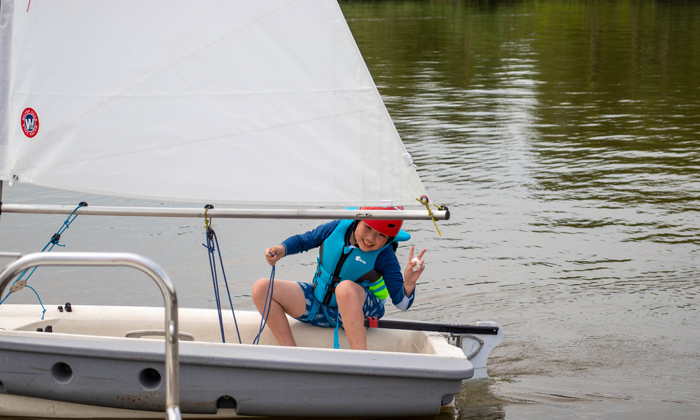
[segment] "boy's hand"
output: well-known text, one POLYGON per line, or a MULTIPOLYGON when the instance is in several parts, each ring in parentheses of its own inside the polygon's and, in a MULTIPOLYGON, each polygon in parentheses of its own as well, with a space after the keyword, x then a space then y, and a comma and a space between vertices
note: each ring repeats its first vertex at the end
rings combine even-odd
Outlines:
POLYGON ((404 289, 406 296, 412 296, 417 280, 425 269, 425 263, 423 259, 423 256, 427 249, 423 249, 415 259, 414 256, 414 247, 412 245, 409 256, 409 260, 404 272, 404 289))
POLYGON ((285 246, 280 245, 270 247, 265 250, 265 257, 269 265, 274 266, 281 258, 285 256, 286 252, 285 246))

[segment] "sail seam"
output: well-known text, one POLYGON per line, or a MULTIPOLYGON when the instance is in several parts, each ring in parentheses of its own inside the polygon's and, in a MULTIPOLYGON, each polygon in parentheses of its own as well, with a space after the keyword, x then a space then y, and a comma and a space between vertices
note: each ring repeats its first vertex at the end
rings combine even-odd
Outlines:
MULTIPOLYGON (((373 85, 365 88, 347 89, 337 89, 297 90, 285 90, 262 92, 238 92, 216 93, 207 93, 207 96, 259 96, 283 94, 293 94, 308 93, 313 94, 318 93, 367 92, 376 89, 373 85)), ((118 95, 120 98, 129 97, 179 97, 202 97, 201 91, 190 94, 130 94, 126 95, 122 94, 118 95)), ((100 95, 59 93, 51 94, 42 93, 42 96, 49 97, 85 97, 110 96, 108 95, 100 95)), ((13 91, 13 93, 29 95, 33 94, 30 92, 13 91)), ((60 128, 54 130, 60 130, 60 128)))
POLYGON ((72 123, 117 97, 150 79, 156 75, 170 68, 192 56, 206 49, 255 23, 276 13, 280 10, 300 0, 291 0, 282 4, 271 10, 267 10, 263 14, 253 18, 233 30, 226 33, 205 44, 190 51, 153 72, 143 77, 130 85, 115 93, 64 123, 47 133, 39 139, 20 151, 23 154, 41 144, 54 134, 60 131, 72 123))
MULTIPOLYGON (((205 201, 210 201, 211 197, 197 197, 191 198, 168 195, 157 196, 153 195, 135 193, 131 190, 127 191, 121 190, 106 190, 88 187, 77 189, 73 186, 56 183, 43 183, 35 184, 43 187, 57 189, 72 191, 78 191, 82 193, 122 197, 147 200, 154 200, 171 202, 194 203, 200 204, 205 201)), ((244 205, 249 206, 272 206, 282 208, 286 206, 318 207, 329 206, 329 202, 319 201, 303 201, 281 200, 273 204, 260 200, 243 200, 238 197, 235 199, 217 198, 217 203, 222 204, 240 206, 244 205)), ((347 199, 343 199, 331 205, 341 207, 376 204, 374 201, 360 201, 347 199)), ((399 204, 403 206, 415 205, 410 200, 399 204)), ((26 184, 32 184, 30 181, 26 184)))
POLYGON ((148 147, 109 154, 101 155, 95 155, 78 159, 70 160, 66 160, 59 162, 50 162, 39 165, 35 165, 19 168, 17 170, 25 170, 34 168, 47 167, 84 161, 96 159, 102 159, 111 157, 162 149, 190 144, 198 143, 225 138, 239 136, 278 128, 328 119, 374 110, 381 107, 375 104, 375 106, 362 108, 339 113, 328 114, 326 115, 292 121, 244 131, 219 134, 198 139, 183 141, 166 145, 160 145, 156 147, 148 147))

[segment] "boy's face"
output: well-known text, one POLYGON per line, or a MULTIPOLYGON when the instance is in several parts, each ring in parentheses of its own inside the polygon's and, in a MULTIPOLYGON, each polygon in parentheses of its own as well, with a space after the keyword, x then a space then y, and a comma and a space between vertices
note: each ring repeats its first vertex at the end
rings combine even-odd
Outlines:
POLYGON ((387 243, 388 236, 372 228, 363 221, 360 221, 355 230, 355 240, 362 251, 368 252, 380 249, 387 243))

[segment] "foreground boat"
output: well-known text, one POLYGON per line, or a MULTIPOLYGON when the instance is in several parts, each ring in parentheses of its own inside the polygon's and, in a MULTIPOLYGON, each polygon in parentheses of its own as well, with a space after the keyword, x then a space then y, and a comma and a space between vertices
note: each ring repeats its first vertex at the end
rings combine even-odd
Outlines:
MULTIPOLYGON (((370 328, 367 335, 369 351, 352 351, 341 331, 341 349, 333 349, 333 330, 318 328, 290 320, 299 348, 279 347, 269 331, 262 331, 259 344, 221 343, 217 310, 181 308, 178 312, 179 362, 179 409, 183 414, 214 415, 221 417, 250 416, 406 416, 435 415, 460 392, 463 380, 486 377, 486 357, 502 338, 502 331, 496 323, 482 323, 472 327, 409 322, 411 328, 469 330, 474 334, 370 328)), ((0 307, 0 415, 69 418, 116 418, 145 417, 151 412, 161 417, 166 405, 166 367, 164 363, 164 308, 71 305, 48 305, 43 321, 34 305, 4 305, 0 307)), ((240 335, 242 343, 252 343, 259 330, 261 318, 256 312, 237 311, 238 332, 231 314, 225 315, 224 324, 228 338, 240 335)))

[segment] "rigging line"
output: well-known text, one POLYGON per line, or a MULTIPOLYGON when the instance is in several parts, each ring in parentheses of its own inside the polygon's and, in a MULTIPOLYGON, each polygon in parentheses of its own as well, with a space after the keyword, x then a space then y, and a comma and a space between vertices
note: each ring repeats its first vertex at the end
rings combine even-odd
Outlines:
POLYGON ((32 290, 35 294, 42 308, 42 315, 41 320, 44 320, 44 316, 46 311, 46 309, 43 304, 39 295, 33 287, 27 285, 26 287, 27 287, 32 290))
POLYGON ((32 143, 32 147, 36 147, 49 137, 61 130, 73 122, 79 119, 127 91, 135 87, 181 62, 201 51, 219 42, 261 20, 298 1, 299 0, 291 0, 270 10, 266 10, 260 15, 252 18, 247 22, 229 32, 225 33, 203 45, 195 48, 191 50, 162 67, 136 81, 132 84, 113 94, 104 100, 96 104, 90 108, 49 132, 36 142, 32 143))
MULTIPOLYGON (((60 165, 73 163, 97 159, 102 159, 112 157, 157 150, 162 150, 167 148, 233 137, 291 126, 349 115, 379 109, 378 103, 373 106, 354 109, 343 112, 339 112, 290 121, 238 132, 221 133, 197 139, 190 139, 180 142, 137 149, 108 154, 88 156, 83 158, 58 162, 51 162, 39 165, 34 165, 26 167, 15 167, 15 171, 60 165)), ((29 149, 25 149, 17 152, 23 154, 29 149)))
POLYGON ((264 307, 263 308, 261 321, 259 331, 253 342, 254 346, 259 344, 260 337, 266 325, 269 315, 272 304, 272 300, 274 289, 275 266, 273 264, 271 271, 270 279, 268 284, 268 288, 266 294, 264 307), (268 295, 269 297, 269 305, 268 302, 268 295))
MULTIPOLYGON (((49 252, 57 245, 61 247, 65 247, 65 245, 59 244, 60 237, 70 226, 73 222, 78 216, 75 212, 80 208, 89 205, 85 202, 81 202, 73 211, 67 218, 57 232, 52 237, 49 241, 40 252, 49 252)), ((38 267, 35 266, 27 277, 26 280, 28 281, 38 267)), ((30 269, 25 269, 18 278, 15 282, 21 280, 24 275, 30 269)))
POLYGON ((239 341, 239 344, 243 344, 242 343, 233 305, 229 288, 226 277, 222 258, 217 236, 213 230, 211 230, 214 240, 216 244, 216 248, 218 253, 221 269, 225 284, 230 305, 235 326, 239 341))
MULTIPOLYGON (((424 195, 419 198, 416 198, 416 201, 418 201, 425 206, 433 222, 436 229, 439 234, 441 237, 441 233, 437 225, 436 220, 429 205, 429 200, 427 196, 424 195)), ((440 210, 443 210, 443 207, 433 204, 436 207, 440 210)))
POLYGON ((0 305, 9 297, 12 292, 8 292, 6 296, 0 301, 0 305))
POLYGON ((219 321, 221 335, 222 337, 222 343, 225 343, 225 336, 221 309, 217 274, 215 260, 213 257, 213 244, 211 240, 212 233, 211 226, 211 218, 206 217, 208 210, 214 207, 211 205, 205 205, 204 219, 205 223, 206 247, 208 251, 208 257, 213 284, 215 299, 219 321))
MULTIPOLYGON (((62 225, 40 252, 50 252, 54 247, 56 245, 64 247, 65 245, 58 244, 60 237, 70 226, 77 217, 79 215, 74 213, 80 208, 89 205, 85 202, 80 202, 79 204, 67 218, 62 225), (48 251, 45 250, 51 245, 48 251)), ((46 311, 39 295, 34 288, 27 285, 25 286, 29 288, 35 293, 43 310, 41 319, 43 320, 46 311)), ((12 284, 14 286, 27 272, 30 268, 26 268, 12 284)), ((34 273, 38 267, 35 266, 25 280, 25 284, 34 273)), ((6 296, 0 301, 0 305, 12 294, 12 290, 6 294, 6 296)))
POLYGON ((213 244, 210 238, 210 229, 208 228, 206 232, 206 237, 207 245, 202 244, 208 249, 208 258, 210 266, 212 277, 214 292, 218 315, 221 335, 222 337, 222 343, 225 343, 225 335, 224 331, 219 291, 217 273, 216 269, 215 260, 213 256, 213 244))
POLYGON ((215 249, 217 251, 226 289, 239 342, 241 345, 242 342, 229 287, 226 276, 222 256, 218 242, 218 238, 212 227, 211 218, 207 216, 208 210, 215 208, 211 205, 206 205, 204 214, 207 242, 206 246, 208 250, 208 255, 213 282, 215 297, 217 308, 222 338, 222 342, 225 343, 225 337, 220 297, 218 278, 218 272, 216 268, 216 259, 214 253, 215 249))

